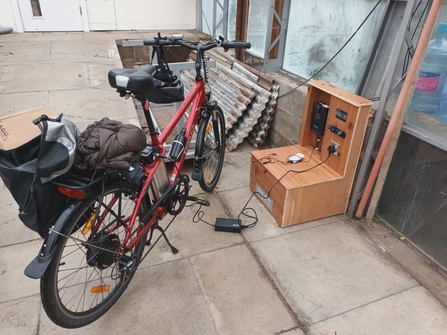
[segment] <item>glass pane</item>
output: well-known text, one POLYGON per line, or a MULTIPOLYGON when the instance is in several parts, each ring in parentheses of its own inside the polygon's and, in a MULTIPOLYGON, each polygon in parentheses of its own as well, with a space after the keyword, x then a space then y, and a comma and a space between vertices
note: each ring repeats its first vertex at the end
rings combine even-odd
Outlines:
POLYGON ((202 0, 202 32, 209 35, 212 35, 213 27, 213 1, 206 0, 202 0))
MULTIPOLYGON (((353 34, 375 5, 377 1, 363 0, 303 0, 299 1, 292 1, 291 5, 283 68, 304 78, 308 78, 313 75, 332 58, 353 34)), ((376 35, 386 2, 383 1, 344 49, 315 79, 321 79, 352 92, 355 92, 376 35)))
POLYGON ((444 267, 447 268, 447 227, 446 223, 447 211, 447 156, 446 152, 408 134, 402 132, 389 170, 376 213, 380 218, 392 226, 399 232, 408 238, 444 267))
POLYGON ((41 17, 42 15, 40 4, 39 0, 30 0, 33 14, 34 17, 41 17))
POLYGON ((228 40, 234 40, 236 35, 235 33, 236 31, 236 22, 237 4, 237 0, 230 0, 229 2, 229 6, 228 25, 228 32, 227 36, 228 40))
POLYGON ((252 46, 250 52, 260 57, 264 58, 265 43, 267 31, 268 18, 269 14, 270 1, 262 0, 252 0, 250 2, 248 24, 248 34, 247 41, 251 42, 252 46))
POLYGON ((216 37, 220 35, 226 37, 226 35, 223 30, 224 24, 222 20, 221 22, 223 15, 223 8, 222 10, 224 0, 216 0, 215 9, 216 7, 216 23, 215 21, 216 27, 216 36, 213 37, 216 37), (222 8, 221 6, 222 4, 222 8))
POLYGON ((410 105, 405 120, 406 123, 414 126, 426 135, 436 137, 443 140, 447 139, 447 34, 447 5, 443 3, 439 14, 428 45, 410 105))

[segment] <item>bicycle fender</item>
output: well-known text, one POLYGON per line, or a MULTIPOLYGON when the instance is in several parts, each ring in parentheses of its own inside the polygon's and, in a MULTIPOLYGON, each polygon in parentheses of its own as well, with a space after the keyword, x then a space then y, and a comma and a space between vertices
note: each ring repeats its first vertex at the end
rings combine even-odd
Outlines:
MULTIPOLYGON (((203 158, 198 156, 200 152, 201 154, 203 145, 202 141, 196 141, 194 157, 194 161, 193 165, 194 165, 192 174, 191 175, 191 179, 197 181, 201 180, 203 177, 203 173, 202 166, 203 158)), ((203 106, 205 109, 204 113, 201 116, 201 118, 206 119, 208 118, 210 114, 210 110, 211 110, 217 106, 217 102, 215 101, 207 101, 203 106)))
POLYGON ((49 265, 54 256, 56 247, 59 239, 61 236, 56 232, 61 232, 65 225, 68 221, 68 219, 73 212, 77 211, 82 203, 82 200, 75 200, 68 205, 64 210, 55 223, 52 227, 49 233, 45 239, 41 248, 38 254, 25 269, 24 274, 29 277, 33 279, 38 279, 42 277, 49 265))

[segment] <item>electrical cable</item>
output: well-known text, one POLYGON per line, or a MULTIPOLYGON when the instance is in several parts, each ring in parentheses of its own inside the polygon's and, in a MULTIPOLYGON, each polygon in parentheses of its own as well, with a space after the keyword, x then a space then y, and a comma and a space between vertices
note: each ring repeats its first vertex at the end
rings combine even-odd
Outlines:
MULTIPOLYGON (((404 58, 401 77, 393 87, 389 90, 388 95, 389 96, 399 85, 405 78, 407 74, 407 69, 409 65, 410 59, 410 50, 415 47, 412 46, 408 47, 404 58)), ((412 34, 411 39, 413 41, 415 35, 419 27, 423 17, 428 8, 430 2, 428 0, 421 14, 412 34)), ((422 3, 422 0, 420 0, 418 4, 412 14, 412 19, 413 19, 419 7, 422 3)), ((369 98, 369 100, 374 101, 379 101, 381 98, 381 96, 377 96, 379 97, 375 97, 369 98)), ((411 34, 411 20, 409 25, 408 30, 411 34)))
POLYGON ((277 99, 278 99, 287 95, 302 86, 308 82, 316 76, 325 69, 340 52, 344 49, 357 33, 360 29, 366 22, 376 9, 378 6, 382 1, 383 0, 379 0, 368 14, 366 17, 351 36, 345 43, 335 54, 332 58, 328 61, 315 73, 310 77, 300 84, 291 90, 277 97, 277 99))

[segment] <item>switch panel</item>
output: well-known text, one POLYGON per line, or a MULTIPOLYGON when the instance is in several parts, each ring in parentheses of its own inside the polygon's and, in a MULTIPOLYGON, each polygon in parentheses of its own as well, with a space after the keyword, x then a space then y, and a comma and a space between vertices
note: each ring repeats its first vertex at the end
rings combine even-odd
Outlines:
POLYGON ((334 126, 331 126, 330 125, 329 130, 342 138, 345 138, 346 137, 346 133, 342 130, 334 126))

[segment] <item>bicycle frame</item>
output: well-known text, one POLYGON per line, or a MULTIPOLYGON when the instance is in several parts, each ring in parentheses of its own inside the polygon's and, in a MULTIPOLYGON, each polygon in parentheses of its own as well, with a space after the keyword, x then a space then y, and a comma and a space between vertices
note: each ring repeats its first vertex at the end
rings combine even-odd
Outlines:
MULTIPOLYGON (((158 147, 162 156, 166 153, 163 143, 167 140, 168 136, 173 132, 177 125, 188 110, 188 107, 192 105, 186 125, 186 143, 182 154, 179 160, 175 163, 171 174, 169 178, 169 186, 172 186, 179 176, 183 166, 194 132, 195 124, 196 126, 201 110, 201 106, 207 101, 203 80, 196 80, 196 84, 178 109, 174 116, 159 136, 156 132, 150 115, 150 105, 149 101, 143 102, 143 109, 148 126, 151 139, 151 145, 158 147)), ((151 182, 160 163, 163 158, 159 156, 151 165, 141 164, 145 174, 146 178, 138 196, 135 200, 136 205, 130 218, 129 217, 121 219, 123 223, 128 223, 128 227, 126 235, 121 245, 119 252, 130 250, 136 245, 157 220, 162 219, 168 212, 167 208, 159 205, 155 210, 149 222, 137 228, 137 236, 131 237, 138 214, 138 212, 144 197, 148 191, 151 182)), ((100 225, 102 220, 98 218, 95 228, 91 230, 92 235, 100 225)), ((114 198, 112 202, 117 201, 114 198)), ((105 216, 103 212, 101 217, 105 216)))

